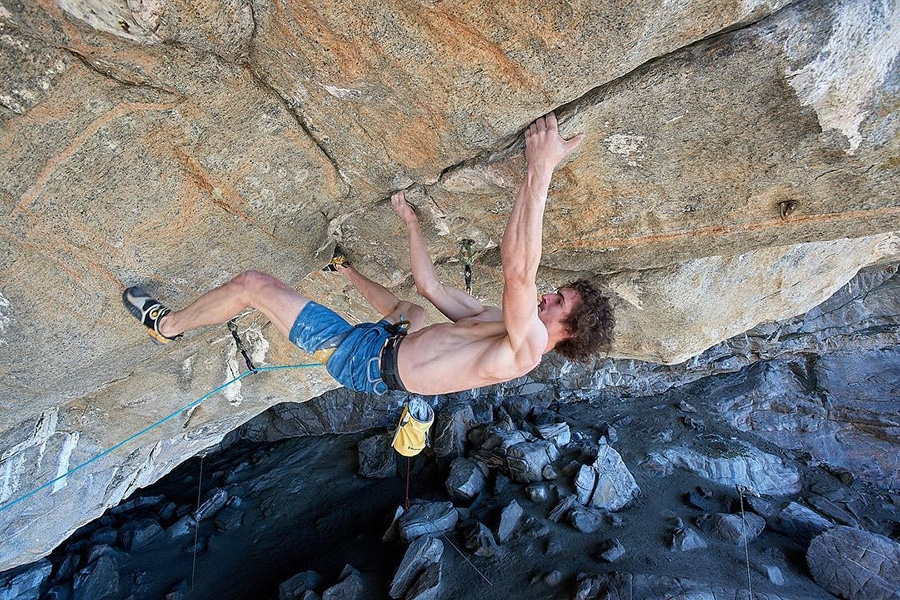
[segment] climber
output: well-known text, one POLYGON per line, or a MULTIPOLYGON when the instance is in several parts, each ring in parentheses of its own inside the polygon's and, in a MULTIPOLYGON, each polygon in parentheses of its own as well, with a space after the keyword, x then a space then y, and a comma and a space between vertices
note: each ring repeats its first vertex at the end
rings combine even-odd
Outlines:
POLYGON ((204 294, 182 311, 171 311, 138 288, 130 288, 122 295, 127 309, 146 326, 156 340, 163 343, 179 338, 186 331, 225 322, 249 306, 258 309, 292 342, 321 361, 335 379, 350 390, 383 393, 389 389, 428 395, 448 393, 506 381, 528 373, 540 362, 542 355, 554 349, 567 358, 581 359, 609 346, 614 322, 609 302, 590 281, 578 280, 538 299, 535 280, 541 255, 543 213, 553 169, 581 144, 583 133, 565 141, 559 134, 554 113, 533 121, 526 133, 527 172, 522 182, 503 237, 501 248, 504 283, 501 308, 485 307, 471 295, 438 282, 417 218, 401 191, 392 196, 392 204, 408 230, 411 267, 418 291, 453 322, 424 326, 424 308, 398 298, 383 286, 364 277, 337 252, 333 268, 348 280, 384 318, 378 322, 352 326, 334 312, 304 296, 272 276, 251 270, 204 294))

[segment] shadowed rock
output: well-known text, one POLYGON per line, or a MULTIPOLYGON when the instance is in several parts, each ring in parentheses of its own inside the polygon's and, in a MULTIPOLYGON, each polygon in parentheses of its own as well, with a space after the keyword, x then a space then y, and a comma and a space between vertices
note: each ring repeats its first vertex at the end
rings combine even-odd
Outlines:
POLYGON ((450 473, 445 483, 447 491, 451 498, 465 502, 471 501, 483 491, 486 481, 486 474, 479 462, 461 457, 457 457, 451 464, 450 473))
POLYGON ((843 526, 839 526, 828 530, 813 539, 806 553, 807 563, 815 581, 828 592, 842 598, 857 600, 900 600, 900 544, 883 536, 843 526))
POLYGON ((103 555, 91 563, 76 575, 73 582, 73 596, 75 600, 92 600, 114 596, 119 590, 119 566, 111 557, 103 555))
POLYGON ((402 598, 409 590, 417 576, 432 565, 440 563, 443 554, 444 546, 440 540, 426 536, 422 536, 413 541, 407 549, 390 584, 389 595, 393 598, 402 598))
POLYGON ((670 448, 663 451, 662 458, 674 466, 699 475, 717 483, 728 486, 743 485, 763 494, 783 496, 795 493, 800 489, 800 477, 794 468, 785 464, 781 458, 764 452, 745 443, 733 442, 707 452, 685 448, 670 448))
POLYGON ((442 579, 442 567, 440 562, 428 566, 419 576, 414 583, 405 597, 405 600, 435 600, 438 596, 442 579))
POLYGON ((559 457, 557 446, 551 442, 545 441, 525 442, 516 444, 509 447, 506 454, 508 467, 513 480, 522 483, 540 482, 544 479, 544 468, 559 457))
POLYGON ((409 542, 423 535, 436 536, 454 529, 458 520, 458 513, 451 502, 435 503, 424 502, 412 505, 407 513, 401 516, 398 522, 400 537, 405 541, 409 542))
POLYGON ((693 529, 686 527, 678 527, 671 533, 670 550, 675 551, 688 551, 708 548, 707 544, 693 529))
POLYGON ((279 600, 299 600, 307 590, 312 590, 318 586, 321 580, 321 576, 314 571, 304 571, 293 576, 279 585, 279 600))
POLYGON ((499 546, 490 529, 482 523, 477 523, 466 531, 466 545, 467 549, 472 550, 475 555, 483 557, 490 557, 497 553, 499 546))
MULTIPOLYGON (((742 588, 730 588, 711 583, 684 578, 674 578, 656 575, 615 571, 597 576, 579 574, 578 585, 574 600, 592 600, 602 598, 707 598, 714 600, 730 600, 746 597, 747 590, 742 588)), ((816 596, 794 595, 790 597, 754 590, 754 599, 759 600, 819 600, 816 596)))
POLYGON ((340 582, 325 590, 322 595, 322 600, 357 600, 361 598, 364 592, 364 585, 361 573, 349 565, 346 564, 340 576, 340 582))
POLYGON ((370 437, 360 441, 358 446, 359 464, 359 473, 365 477, 382 478, 395 477, 397 470, 396 459, 394 451, 391 445, 392 434, 387 433, 370 437))
POLYGON ((465 455, 466 442, 468 430, 476 424, 470 404, 454 404, 438 412, 435 419, 434 450, 437 457, 451 459, 465 455))
POLYGON ((46 581, 52 570, 52 564, 47 559, 40 559, 34 563, 17 568, 4 573, 0 580, 0 589, 3 597, 12 600, 25 600, 38 597, 41 585, 46 581))
POLYGON ((506 542, 512 535, 520 525, 524 511, 517 501, 513 500, 507 506, 503 508, 497 528, 497 539, 501 544, 506 542))
POLYGON ((640 489, 618 452, 606 444, 601 444, 598 451, 598 455, 593 465, 583 465, 576 476, 575 483, 579 502, 586 506, 594 507, 612 511, 619 510, 640 493, 640 489))
POLYGON ((743 515, 737 514, 725 514, 721 513, 698 518, 698 523, 707 534, 739 546, 744 546, 758 536, 763 530, 765 526, 765 519, 753 513, 747 512, 743 515))

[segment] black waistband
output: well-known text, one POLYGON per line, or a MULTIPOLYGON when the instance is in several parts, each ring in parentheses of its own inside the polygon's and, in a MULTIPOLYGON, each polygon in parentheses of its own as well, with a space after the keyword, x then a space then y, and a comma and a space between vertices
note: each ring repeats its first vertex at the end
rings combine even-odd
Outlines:
POLYGON ((397 357, 400 344, 405 337, 405 333, 394 335, 389 338, 382 350, 380 360, 380 373, 383 382, 390 390, 408 392, 401 380, 399 374, 397 357))

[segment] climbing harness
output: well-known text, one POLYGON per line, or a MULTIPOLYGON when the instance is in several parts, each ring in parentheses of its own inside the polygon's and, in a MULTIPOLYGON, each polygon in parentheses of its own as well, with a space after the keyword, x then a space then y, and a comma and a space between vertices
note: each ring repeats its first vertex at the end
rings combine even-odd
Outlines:
POLYGON ((474 244, 474 240, 466 238, 460 241, 459 244, 458 259, 464 264, 464 279, 466 292, 470 294, 472 293, 472 277, 473 255, 472 245, 474 244))

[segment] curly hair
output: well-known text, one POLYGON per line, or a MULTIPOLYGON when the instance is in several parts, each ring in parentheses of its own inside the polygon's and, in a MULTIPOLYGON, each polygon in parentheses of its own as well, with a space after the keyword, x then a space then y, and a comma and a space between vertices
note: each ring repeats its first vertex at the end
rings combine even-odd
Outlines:
POLYGON ((554 351, 571 360, 585 362, 593 355, 610 349, 615 321, 612 307, 609 298, 602 295, 598 287, 590 280, 580 279, 562 286, 577 291, 581 301, 568 316, 563 323, 571 333, 570 337, 556 344, 554 351))

